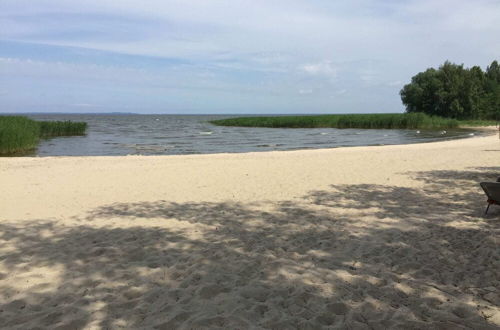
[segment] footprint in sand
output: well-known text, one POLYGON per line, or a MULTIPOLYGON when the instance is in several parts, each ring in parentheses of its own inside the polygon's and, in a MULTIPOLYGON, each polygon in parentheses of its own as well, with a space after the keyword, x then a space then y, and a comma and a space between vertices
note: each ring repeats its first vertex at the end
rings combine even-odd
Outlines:
POLYGON ((219 285, 215 284, 212 285, 204 286, 198 291, 198 295, 202 298, 206 299, 210 299, 228 290, 219 285))
POLYGON ((262 287, 247 287, 240 290, 240 294, 245 298, 249 299, 253 299, 257 301, 262 302, 266 301, 267 298, 270 292, 266 289, 262 287))

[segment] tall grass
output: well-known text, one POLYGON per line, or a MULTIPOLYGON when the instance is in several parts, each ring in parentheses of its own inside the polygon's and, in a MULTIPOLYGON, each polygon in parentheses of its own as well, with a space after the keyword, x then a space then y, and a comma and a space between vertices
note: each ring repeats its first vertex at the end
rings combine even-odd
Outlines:
POLYGON ((478 127, 491 126, 497 126, 499 125, 499 121, 491 120, 461 120, 460 122, 460 126, 478 127))
POLYGON ((38 123, 25 117, 13 116, 0 116, 0 154, 10 154, 27 151, 36 147, 40 137, 40 127, 38 123))
POLYGON ((254 117, 242 117, 210 121, 213 125, 226 126, 261 127, 284 128, 349 128, 372 129, 432 129, 455 128, 459 126, 459 121, 452 119, 431 116, 421 113, 411 113, 407 114, 363 114, 341 115, 292 116, 254 117))
POLYGON ((59 121, 42 121, 38 123, 40 127, 40 131, 41 137, 69 136, 84 135, 87 127, 87 123, 83 122, 59 121))
POLYGON ((22 116, 0 116, 0 154, 9 154, 22 153, 34 149, 41 138, 47 138, 59 136, 84 135, 87 124, 82 122, 58 121, 44 121, 38 122, 22 116))

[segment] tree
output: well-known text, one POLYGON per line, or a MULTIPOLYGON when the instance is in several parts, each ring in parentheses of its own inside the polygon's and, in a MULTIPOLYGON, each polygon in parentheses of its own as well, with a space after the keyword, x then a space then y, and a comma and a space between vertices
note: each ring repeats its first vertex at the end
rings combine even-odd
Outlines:
POLYGON ((494 60, 484 73, 478 65, 469 69, 447 61, 437 69, 431 68, 412 77, 411 83, 404 86, 400 92, 401 98, 407 112, 423 112, 428 114, 459 119, 480 119, 493 118, 499 114, 500 102, 500 66, 494 60))
POLYGON ((485 95, 484 108, 485 116, 491 119, 500 119, 500 67, 497 61, 493 61, 490 66, 487 67, 485 75, 486 75, 486 80, 484 85, 485 95))
POLYGON ((424 112, 428 114, 435 115, 439 114, 439 96, 434 92, 442 89, 441 82, 438 78, 436 69, 431 68, 423 72, 419 73, 412 78, 412 82, 409 84, 404 86, 400 93, 403 103, 407 108, 407 112, 424 112))

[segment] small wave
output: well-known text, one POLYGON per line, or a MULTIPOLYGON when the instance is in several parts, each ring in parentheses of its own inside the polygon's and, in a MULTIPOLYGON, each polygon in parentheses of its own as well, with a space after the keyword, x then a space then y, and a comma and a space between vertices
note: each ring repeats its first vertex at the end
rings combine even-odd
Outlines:
POLYGON ((305 142, 304 145, 328 145, 332 143, 333 142, 327 141, 325 142, 305 142))
POLYGON ((214 133, 211 131, 203 131, 198 133, 201 135, 210 135, 214 133))
POLYGON ((169 149, 175 148, 175 146, 167 145, 147 144, 123 144, 120 146, 136 150, 136 152, 143 151, 156 152, 160 152, 165 151, 169 149))
POLYGON ((286 144, 279 143, 277 144, 261 144, 255 146, 257 147, 276 147, 283 146, 286 144))

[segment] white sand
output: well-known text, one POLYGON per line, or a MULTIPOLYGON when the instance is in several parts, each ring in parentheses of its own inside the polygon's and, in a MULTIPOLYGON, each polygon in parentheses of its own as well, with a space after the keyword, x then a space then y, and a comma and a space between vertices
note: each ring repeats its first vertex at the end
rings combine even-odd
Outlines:
POLYGON ((343 329, 498 329, 500 325, 500 207, 492 206, 489 216, 481 216, 486 204, 478 182, 495 180, 500 174, 500 141, 496 135, 455 141, 399 146, 343 148, 329 150, 185 156, 0 158, 0 328, 135 329, 259 328, 280 329, 336 328, 343 329))

